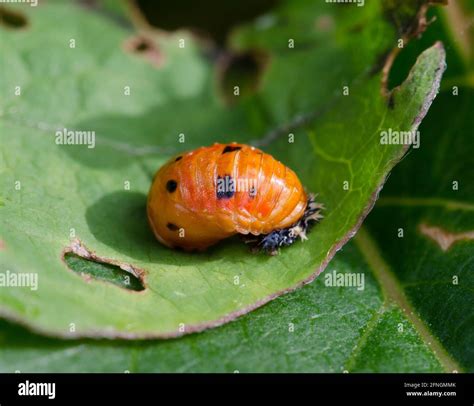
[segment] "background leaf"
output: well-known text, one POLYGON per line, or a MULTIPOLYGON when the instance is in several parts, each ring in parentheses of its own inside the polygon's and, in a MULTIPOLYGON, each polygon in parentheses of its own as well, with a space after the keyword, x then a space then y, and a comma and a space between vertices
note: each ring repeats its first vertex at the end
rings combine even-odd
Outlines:
MULTIPOLYGON (((474 370, 474 284, 473 273, 474 265, 473 244, 474 234, 473 211, 474 181, 471 161, 474 154, 472 131, 474 120, 472 116, 474 95, 471 78, 473 74, 472 49, 474 30, 467 15, 466 21, 450 21, 452 11, 438 15, 441 29, 438 33, 448 45, 448 66, 443 87, 421 129, 421 148, 412 149, 410 155, 393 171, 376 207, 367 220, 368 230, 378 242, 385 259, 395 273, 408 298, 434 334, 456 359, 468 370, 474 370), (459 47, 460 35, 464 36, 471 48, 471 53, 465 54, 459 47), (443 240, 448 244, 450 236, 459 239, 442 249, 443 240), (436 239, 432 235, 437 228, 441 233, 436 239), (398 237, 399 229, 403 229, 403 238, 398 237)), ((451 6, 459 9, 454 13, 463 13, 462 2, 451 6)), ((408 60, 417 52, 414 48, 404 56, 408 60)), ((424 38, 418 46, 422 47, 431 38, 424 38)))
POLYGON ((255 372, 274 371, 301 372, 341 372, 345 370, 398 371, 441 372, 442 366, 426 344, 420 338, 417 332, 395 305, 382 309, 383 302, 382 291, 356 246, 351 242, 335 258, 326 272, 336 270, 341 273, 356 272, 365 274, 365 288, 362 292, 356 288, 325 286, 323 278, 317 278, 315 282, 289 295, 285 295, 246 316, 224 326, 174 340, 122 342, 83 340, 65 341, 41 337, 27 332, 6 322, 1 323, 0 367, 2 372, 19 370, 23 372, 31 371, 138 372, 255 372), (398 323, 403 323, 404 332, 398 332, 398 323), (368 323, 374 324, 371 329, 367 330, 368 323))
MULTIPOLYGON (((121 342, 76 340, 72 342, 43 338, 4 321, 0 325, 2 348, 0 352, 0 370, 5 371, 133 371, 288 371, 423 371, 462 370, 449 353, 453 354, 466 369, 472 370, 472 356, 466 349, 472 341, 473 324, 465 310, 465 304, 470 302, 469 290, 472 284, 465 269, 461 267, 464 295, 452 290, 447 277, 437 297, 430 289, 422 290, 414 302, 414 315, 403 311, 399 303, 392 301, 393 291, 387 296, 387 285, 378 268, 373 268, 375 257, 382 262, 398 293, 413 300, 412 294, 399 275, 399 270, 405 269, 412 282, 422 281, 431 265, 424 260, 418 262, 418 272, 413 274, 410 260, 416 261, 418 256, 411 257, 413 247, 427 248, 413 226, 403 240, 397 239, 395 225, 399 224, 400 207, 389 209, 401 195, 416 196, 411 185, 417 181, 412 175, 420 166, 420 161, 429 169, 437 148, 450 168, 455 166, 451 176, 460 178, 465 185, 469 171, 462 166, 469 161, 468 116, 460 106, 468 106, 464 99, 451 99, 450 94, 442 94, 443 107, 438 99, 434 105, 440 109, 431 113, 422 129, 422 147, 408 155, 388 181, 388 198, 380 200, 381 205, 369 218, 368 227, 331 262, 328 271, 364 273, 366 289, 361 292, 354 288, 328 288, 322 278, 294 293, 280 298, 231 324, 216 329, 170 341, 147 341, 121 342), (441 131, 436 119, 443 118, 446 105, 452 117, 457 117, 457 134, 463 132, 466 139, 458 153, 446 156, 437 141, 441 133, 447 137, 450 132, 441 131), (443 314, 433 312, 449 297, 456 305, 443 314), (385 248, 395 242, 405 255, 386 255, 385 248), (426 297, 430 300, 431 308, 421 306, 421 319, 418 315, 418 307, 426 297), (368 249, 375 250, 375 255, 368 255, 368 249), (464 323, 457 323, 464 314, 464 323), (452 323, 445 323, 453 315, 452 323), (96 363, 99 356, 103 362, 96 363), (389 214, 378 215, 382 211, 389 214)), ((412 42, 396 61, 394 79, 405 77, 404 70, 414 62, 414 56, 439 37, 439 32, 444 26, 439 21, 429 28, 422 42, 412 42)), ((461 245, 461 256, 441 256, 435 249, 436 259, 443 259, 437 270, 439 274, 452 276, 458 257, 469 269, 469 245, 461 245)), ((448 46, 448 78, 464 81, 463 66, 451 63, 459 58, 452 46, 448 46), (461 74, 452 67, 460 66, 461 74)), ((468 200, 472 193, 465 187, 461 196, 468 200)), ((451 222, 452 230, 470 229, 451 222)), ((434 180, 443 174, 439 172, 428 187, 427 194, 433 188, 434 180)), ((421 218, 410 214, 404 217, 416 222, 421 218)))
MULTIPOLYGON (((58 4, 24 9, 30 24, 22 32, 2 30, 2 51, 9 60, 1 86, 7 96, 2 109, 2 144, 5 151, 2 182, 5 195, 2 216, 4 240, 3 268, 15 272, 38 272, 40 288, 35 292, 25 289, 1 289, 2 315, 26 323, 38 331, 60 336, 167 337, 219 325, 313 279, 354 232, 372 205, 387 173, 406 151, 407 146, 380 144, 378 135, 382 128, 415 129, 435 96, 444 67, 444 51, 439 43, 422 54, 404 84, 394 94, 390 107, 380 94, 378 75, 355 77, 367 63, 367 56, 378 57, 373 44, 364 53, 351 51, 352 42, 337 42, 352 17, 345 8, 324 6, 341 24, 332 41, 317 46, 328 56, 304 67, 307 75, 323 76, 315 94, 282 87, 276 76, 294 77, 280 51, 271 51, 272 62, 261 94, 244 100, 231 109, 223 105, 211 87, 212 65, 202 57, 190 38, 183 38, 187 46, 179 48, 181 36, 158 37, 153 64, 136 56, 143 47, 133 50, 134 56, 123 51, 130 47, 125 30, 74 6, 58 4), (307 244, 298 244, 276 257, 250 255, 242 243, 226 242, 201 255, 178 253, 158 245, 151 235, 144 213, 145 198, 150 182, 149 175, 161 165, 173 149, 187 149, 216 141, 248 141, 305 109, 322 107, 328 94, 345 79, 329 69, 340 55, 349 55, 345 80, 353 80, 351 97, 339 96, 330 109, 294 130, 296 142, 290 146, 284 136, 274 140, 268 150, 296 170, 309 190, 318 192, 327 209, 326 217, 307 244), (136 293, 94 280, 87 282, 67 270, 61 256, 65 249, 80 254, 86 250, 101 258, 144 274, 146 290, 136 293), (92 130, 97 132, 97 148, 54 144, 57 128, 92 130), (280 110, 297 92, 304 104, 280 110), (48 30, 58 18, 69 23, 53 31, 48 30), (11 92, 18 83, 24 88, 20 97, 11 92), (184 133, 188 141, 181 146, 177 141, 178 134, 184 133), (256 110, 257 103, 270 114, 270 119, 256 110), (126 86, 131 86, 132 97, 123 94, 126 86), (41 56, 46 43, 49 57, 41 56), (15 190, 16 180, 22 183, 21 190, 15 190)), ((379 5, 364 9, 363 16, 378 27, 379 5)), ((294 53, 300 58, 315 54, 303 46, 294 53)), ((388 21, 384 23, 384 33, 396 36, 388 21)), ((313 41, 327 34, 315 30, 313 41)), ((298 24, 299 4, 295 16, 284 10, 298 24)), ((387 47, 386 36, 379 46, 387 47)), ((290 46, 283 54, 294 52, 290 46)))

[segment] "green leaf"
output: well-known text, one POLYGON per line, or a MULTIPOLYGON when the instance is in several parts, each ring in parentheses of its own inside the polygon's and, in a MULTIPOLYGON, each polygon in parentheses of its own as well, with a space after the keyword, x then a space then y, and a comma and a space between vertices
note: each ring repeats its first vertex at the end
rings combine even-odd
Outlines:
POLYGON ((473 88, 461 87, 457 96, 450 90, 441 93, 421 130, 421 146, 410 154, 393 173, 375 209, 368 218, 368 228, 379 244, 385 258, 395 272, 409 300, 444 346, 468 370, 474 370, 474 276, 472 271, 474 267, 474 216, 472 164, 474 145, 472 137, 474 100, 473 88), (429 141, 436 133, 436 142, 429 141))
POLYGON ((23 328, 0 321, 0 372, 28 371, 55 372, 219 372, 341 372, 345 371, 426 372, 441 372, 444 368, 413 326, 396 305, 384 302, 383 291, 356 245, 349 243, 335 257, 326 273, 336 271, 342 275, 356 273, 364 276, 364 290, 354 287, 329 287, 321 277, 294 293, 279 298, 267 305, 225 326, 173 340, 139 341, 62 340, 47 338, 26 332, 23 328))
POLYGON ((380 94, 380 73, 374 74, 374 66, 396 41, 396 30, 387 19, 380 18, 384 10, 376 3, 358 10, 334 5, 285 5, 278 13, 288 17, 294 30, 295 48, 288 48, 284 31, 260 22, 258 35, 251 29, 236 36, 236 46, 260 44, 269 55, 271 64, 263 76, 260 91, 235 103, 232 107, 225 106, 213 86, 213 66, 186 33, 156 38, 154 46, 135 49, 128 39, 133 34, 100 17, 70 5, 48 4, 33 10, 18 7, 28 18, 28 27, 22 30, 1 29, 2 75, 0 82, 2 95, 0 130, 2 141, 2 268, 13 273, 28 272, 38 274, 38 289, 12 288, 0 290, 0 313, 37 331, 64 337, 169 337, 200 330, 224 323, 314 279, 355 232, 375 201, 388 173, 407 151, 408 145, 381 145, 379 135, 382 130, 416 130, 435 96, 445 64, 443 48, 439 42, 421 54, 404 83, 395 91, 389 103, 380 94), (218 141, 233 141, 256 142, 296 171, 309 190, 317 193, 327 209, 325 218, 312 232, 309 240, 282 251, 280 256, 251 255, 238 240, 227 241, 203 254, 184 254, 161 247, 153 238, 145 219, 145 200, 153 172, 173 153, 218 141), (85 257, 111 263, 142 277, 146 289, 137 293, 99 280, 86 281, 68 270, 61 257, 68 250, 85 257), (55 145, 57 129, 95 130, 97 145, 91 150, 84 145, 55 145), (326 15, 329 26, 313 20, 318 15, 326 15), (295 143, 288 144, 287 133, 294 133, 295 143), (342 95, 344 85, 350 86, 349 96, 342 95), (186 143, 178 143, 179 133, 185 134, 186 143), (15 86, 21 86, 21 96, 15 96, 15 86), (123 92, 130 85, 130 97, 123 92))
POLYGON ((377 241, 387 267, 393 271, 406 297, 437 341, 460 364, 459 368, 474 371, 474 318, 472 309, 474 304, 473 253, 474 226, 472 219, 474 190, 471 164, 474 148, 472 137, 473 119, 473 88, 474 60, 472 52, 474 40, 474 28, 468 23, 472 17, 472 6, 468 7, 468 2, 451 2, 448 9, 437 10, 435 29, 429 29, 420 41, 412 43, 400 56, 392 71, 399 76, 406 66, 410 65, 420 50, 435 39, 441 39, 446 43, 448 67, 444 76, 442 90, 420 129, 420 149, 415 148, 394 170, 374 210, 367 219, 367 232, 377 241), (450 237, 454 239, 449 247, 450 237))

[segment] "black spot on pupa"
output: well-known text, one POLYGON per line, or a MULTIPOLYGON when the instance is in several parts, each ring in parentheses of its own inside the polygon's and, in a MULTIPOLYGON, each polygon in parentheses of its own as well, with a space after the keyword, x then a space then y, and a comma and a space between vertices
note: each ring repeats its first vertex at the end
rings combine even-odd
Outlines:
POLYGON ((254 198, 256 195, 256 188, 257 187, 253 186, 249 189, 249 197, 254 198))
POLYGON ((241 149, 243 147, 237 146, 227 145, 224 149, 222 153, 223 154, 230 152, 233 152, 241 149))
POLYGON ((178 156, 175 160, 175 162, 176 162, 182 159, 182 156, 178 156))
POLYGON ((175 231, 179 230, 179 227, 176 225, 172 223, 167 223, 167 228, 172 231, 175 231))
POLYGON ((166 187, 167 191, 171 193, 175 191, 177 187, 177 182, 174 180, 170 180, 166 183, 166 187))
POLYGON ((216 184, 216 193, 217 199, 229 199, 233 197, 235 193, 235 183, 231 176, 230 175, 226 175, 222 177, 218 176, 216 184))

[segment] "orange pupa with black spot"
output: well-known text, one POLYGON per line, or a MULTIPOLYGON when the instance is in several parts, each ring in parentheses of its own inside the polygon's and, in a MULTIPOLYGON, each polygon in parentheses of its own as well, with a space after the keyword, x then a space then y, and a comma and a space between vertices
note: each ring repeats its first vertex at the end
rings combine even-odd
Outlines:
POLYGON ((322 217, 320 213, 321 205, 314 202, 314 196, 307 194, 295 172, 268 154, 252 146, 237 143, 225 144, 217 144, 199 148, 173 158, 157 171, 148 196, 147 208, 148 218, 155 235, 160 242, 169 247, 183 249, 187 251, 205 249, 228 237, 238 234, 244 235, 247 242, 272 254, 276 253, 279 247, 292 244, 297 238, 306 239, 306 232, 311 225, 322 217))

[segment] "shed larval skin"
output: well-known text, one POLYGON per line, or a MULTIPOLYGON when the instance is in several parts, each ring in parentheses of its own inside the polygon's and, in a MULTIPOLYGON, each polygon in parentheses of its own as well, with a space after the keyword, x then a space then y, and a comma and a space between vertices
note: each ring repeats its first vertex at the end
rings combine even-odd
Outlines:
POLYGON ((155 175, 148 197, 147 211, 150 224, 158 240, 169 247, 187 250, 203 250, 223 239, 236 234, 251 234, 255 235, 268 234, 274 230, 286 228, 298 221, 303 215, 308 201, 308 197, 300 181, 293 171, 269 155, 256 148, 243 144, 217 144, 199 148, 172 158, 155 175), (233 182, 236 191, 219 189, 225 186, 225 180, 233 182))

